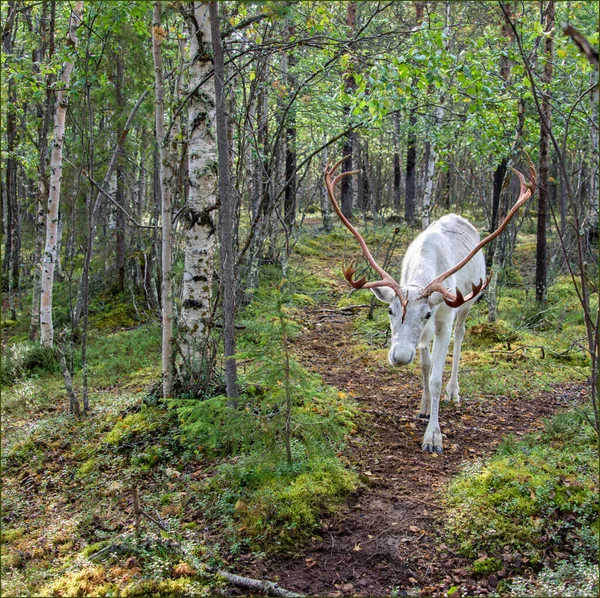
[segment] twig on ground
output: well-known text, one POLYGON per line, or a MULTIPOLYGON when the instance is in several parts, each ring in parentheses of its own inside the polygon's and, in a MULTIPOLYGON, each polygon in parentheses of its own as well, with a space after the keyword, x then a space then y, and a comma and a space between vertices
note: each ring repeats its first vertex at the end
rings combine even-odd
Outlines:
POLYGON ((299 597, 304 595, 302 594, 294 593, 278 586, 276 583, 265 580, 260 580, 239 576, 219 569, 216 573, 231 583, 238 586, 248 588, 252 590, 259 590, 269 595, 288 597, 299 597))

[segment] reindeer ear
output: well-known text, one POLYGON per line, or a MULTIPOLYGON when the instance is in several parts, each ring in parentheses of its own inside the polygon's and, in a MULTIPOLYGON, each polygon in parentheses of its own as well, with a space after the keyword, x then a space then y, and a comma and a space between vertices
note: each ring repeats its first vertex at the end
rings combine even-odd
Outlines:
POLYGON ((389 287, 375 287, 370 289, 378 299, 384 303, 389 304, 393 301, 396 295, 395 291, 389 287))

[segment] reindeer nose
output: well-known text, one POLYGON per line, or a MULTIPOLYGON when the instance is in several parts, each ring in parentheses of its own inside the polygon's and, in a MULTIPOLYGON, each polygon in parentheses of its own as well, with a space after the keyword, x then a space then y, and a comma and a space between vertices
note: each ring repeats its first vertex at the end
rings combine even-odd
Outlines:
POLYGON ((415 353, 414 349, 409 347, 396 344, 392 346, 388 356, 389 362, 391 366, 407 365, 411 363, 414 359, 415 353))

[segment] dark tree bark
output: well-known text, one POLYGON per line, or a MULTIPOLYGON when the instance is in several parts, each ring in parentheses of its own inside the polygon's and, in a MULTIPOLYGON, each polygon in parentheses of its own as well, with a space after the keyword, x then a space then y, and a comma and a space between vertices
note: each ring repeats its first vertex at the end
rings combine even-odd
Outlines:
POLYGON ((227 395, 231 400, 231 406, 236 407, 239 394, 237 387, 237 370, 235 358, 235 275, 234 270, 235 258, 233 252, 233 229, 235 218, 235 202, 230 182, 227 120, 225 111, 224 72, 224 59, 220 32, 217 2, 210 2, 209 11, 214 59, 215 107, 216 114, 219 178, 220 215, 219 222, 221 245, 220 257, 223 292, 224 340, 225 374, 227 395))
MULTIPOLYGON (((285 135, 285 177, 286 185, 284 199, 284 222, 287 228, 290 233, 295 221, 296 209, 296 179, 295 175, 296 165, 296 112, 293 106, 288 113, 286 130, 285 135)), ((293 50, 289 50, 286 54, 287 85, 291 91, 295 86, 295 78, 289 71, 296 64, 296 60, 293 50)), ((293 31, 293 26, 288 24, 287 31, 288 40, 291 38, 293 31)))
MULTIPOLYGON (((407 140, 406 169, 405 215, 405 220, 409 223, 415 222, 416 200, 416 134, 415 129, 417 122, 416 109, 412 108, 410 112, 409 121, 409 128, 407 140)), ((415 21, 417 25, 421 24, 423 19, 424 3, 420 2, 415 2, 415 21)))
MULTIPOLYGON (((342 179, 341 184, 341 208, 342 212, 346 218, 351 219, 353 208, 353 184, 352 177, 349 176, 342 179)), ((342 164, 342 171, 347 172, 353 170, 353 147, 355 132, 350 132, 345 138, 343 149, 343 154, 345 158, 342 164)), ((351 38, 355 30, 357 2, 352 1, 347 3, 346 21, 346 25, 348 29, 348 37, 351 38)), ((345 75, 345 89, 347 94, 352 94, 356 88, 356 84, 353 75, 353 70, 350 66, 345 75)), ((346 106, 345 112, 347 119, 350 115, 350 106, 346 106)))
MULTIPOLYGON (((119 208, 125 208, 124 171, 120 160, 116 168, 116 176, 117 182, 115 200, 119 207, 116 208, 116 254, 115 258, 116 276, 116 286, 115 290, 120 293, 124 291, 125 285, 125 255, 126 251, 125 240, 125 231, 126 223, 124 211, 119 208)), ((115 93, 117 105, 120 109, 124 104, 123 88, 124 82, 124 67, 122 57, 116 55, 116 66, 115 93)))
POLYGON ((417 122, 415 110, 411 110, 409 121, 409 129, 407 141, 406 168, 406 182, 405 205, 405 220, 409 223, 413 223, 415 219, 416 178, 416 135, 414 131, 417 122))
MULTIPOLYGON (((4 255, 3 270, 8 279, 8 290, 11 318, 16 320, 16 311, 13 297, 14 291, 18 288, 19 270, 19 248, 17 190, 17 171, 18 163, 16 157, 17 138, 16 87, 14 77, 10 76, 7 81, 6 148, 6 158, 4 188, 3 192, 6 205, 6 224, 5 228, 6 242, 4 255)), ((8 1, 7 18, 3 28, 2 50, 5 55, 10 55, 13 51, 13 27, 16 17, 17 7, 14 1, 8 1)))
POLYGON ((400 214, 401 200, 401 174, 400 151, 400 125, 398 112, 394 116, 394 123, 395 127, 394 142, 393 169, 393 209, 396 214, 400 214))
POLYGON ((541 304, 545 303, 547 287, 547 240, 546 236, 547 222, 547 208, 549 199, 549 138, 551 123, 550 86, 552 80, 553 62, 553 33, 555 9, 555 0, 551 0, 547 3, 545 18, 545 30, 548 34, 544 43, 545 63, 542 76, 542 80, 545 85, 545 93, 542 98, 542 119, 540 133, 539 166, 538 214, 537 223, 536 262, 536 275, 535 279, 536 301, 541 304))

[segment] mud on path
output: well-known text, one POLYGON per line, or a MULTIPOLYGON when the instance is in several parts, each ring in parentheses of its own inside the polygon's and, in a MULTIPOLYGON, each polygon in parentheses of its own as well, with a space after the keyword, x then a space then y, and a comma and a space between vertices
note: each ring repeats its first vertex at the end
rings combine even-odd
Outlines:
POLYGON ((489 593, 493 589, 487 579, 472 579, 469 561, 456 556, 438 540, 445 514, 440 499, 447 484, 465 462, 489 455, 507 433, 521 435, 542 427, 541 420, 565 405, 565 393, 577 393, 578 389, 561 389, 520 400, 500 396, 474 400, 464 396, 460 405, 442 403, 440 419, 444 440, 444 454, 424 454, 420 448, 426 422, 416 419, 422 387, 420 378, 402 369, 394 369, 370 356, 359 359, 349 357, 352 341, 351 318, 319 307, 305 313, 312 329, 295 341, 295 349, 305 365, 322 376, 327 383, 353 396, 367 416, 347 447, 347 457, 360 475, 365 486, 353 496, 342 512, 324 521, 321 535, 301 550, 302 557, 292 558, 270 557, 261 561, 237 562, 238 572, 256 578, 275 580, 283 587, 311 596, 340 596, 443 595, 453 584, 472 595, 489 593))

